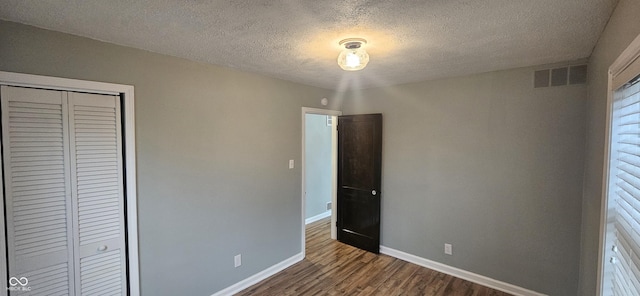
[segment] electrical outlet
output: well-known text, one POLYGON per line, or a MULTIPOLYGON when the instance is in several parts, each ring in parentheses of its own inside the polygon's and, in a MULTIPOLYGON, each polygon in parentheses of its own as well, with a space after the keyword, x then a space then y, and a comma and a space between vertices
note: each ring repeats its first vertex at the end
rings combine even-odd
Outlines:
POLYGON ((241 254, 239 254, 234 257, 234 267, 236 267, 236 268, 240 266, 241 266, 242 262, 241 258, 241 254))
POLYGON ((295 162, 292 158, 290 161, 289 159, 289 169, 293 169, 295 166, 295 162))
POLYGON ((326 210, 329 211, 327 210, 332 210, 332 203, 330 202, 329 201, 326 205, 326 210))
POLYGON ((444 250, 445 254, 450 255, 452 255, 452 245, 450 244, 444 244, 444 250))

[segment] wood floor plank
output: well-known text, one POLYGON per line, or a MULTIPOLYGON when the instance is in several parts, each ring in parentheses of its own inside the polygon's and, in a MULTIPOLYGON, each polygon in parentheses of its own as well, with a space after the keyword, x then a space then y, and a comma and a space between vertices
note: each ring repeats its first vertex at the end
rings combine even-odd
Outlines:
POLYGON ((272 296, 287 295, 304 296, 327 295, 360 295, 364 296, 375 295, 387 296, 395 295, 464 296, 506 296, 511 295, 445 274, 388 256, 370 253, 330 239, 330 218, 307 225, 306 233, 306 258, 300 262, 261 282, 235 295, 238 296, 263 295, 272 296))

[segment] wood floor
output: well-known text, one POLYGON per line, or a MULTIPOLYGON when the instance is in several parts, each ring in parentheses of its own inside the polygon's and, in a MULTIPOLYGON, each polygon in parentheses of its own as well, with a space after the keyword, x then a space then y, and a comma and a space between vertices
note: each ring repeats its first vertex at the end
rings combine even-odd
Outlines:
POLYGON ((386 296, 399 295, 432 295, 501 296, 509 294, 466 281, 385 255, 376 255, 330 239, 330 218, 307 225, 306 236, 306 258, 302 261, 263 281, 235 295, 382 295, 386 296))

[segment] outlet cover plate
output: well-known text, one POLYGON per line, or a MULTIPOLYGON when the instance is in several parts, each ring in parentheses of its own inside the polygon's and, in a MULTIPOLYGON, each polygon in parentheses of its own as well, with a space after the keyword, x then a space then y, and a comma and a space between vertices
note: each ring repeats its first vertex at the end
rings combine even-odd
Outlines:
POLYGON ((450 244, 445 244, 444 247, 445 254, 450 255, 452 255, 452 245, 450 244))

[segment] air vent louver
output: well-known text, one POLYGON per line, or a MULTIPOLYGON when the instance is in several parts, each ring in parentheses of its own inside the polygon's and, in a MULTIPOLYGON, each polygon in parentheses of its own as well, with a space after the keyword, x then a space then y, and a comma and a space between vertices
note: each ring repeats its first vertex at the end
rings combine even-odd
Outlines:
POLYGON ((585 84, 587 81, 587 65, 578 65, 576 66, 571 66, 569 69, 569 84, 573 85, 576 84, 585 84))
POLYGON ((552 86, 559 86, 574 85, 585 84, 587 81, 587 65, 575 65, 573 66, 563 67, 550 69, 538 70, 534 72, 534 88, 542 88, 552 86))
POLYGON ((550 71, 551 70, 548 69, 544 70, 535 71, 534 76, 534 88, 548 87, 550 82, 550 71))

